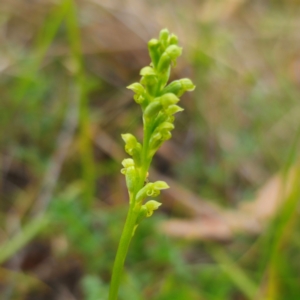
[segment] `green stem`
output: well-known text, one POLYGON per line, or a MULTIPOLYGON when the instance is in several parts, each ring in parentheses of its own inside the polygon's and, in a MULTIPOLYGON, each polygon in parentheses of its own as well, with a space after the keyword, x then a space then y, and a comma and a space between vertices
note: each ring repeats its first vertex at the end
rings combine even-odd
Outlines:
POLYGON ((112 277, 110 287, 109 296, 109 300, 116 300, 118 296, 118 291, 122 276, 124 263, 126 258, 131 239, 134 233, 136 222, 139 212, 134 210, 136 193, 143 187, 144 182, 149 166, 151 160, 147 159, 148 147, 150 136, 149 129, 145 126, 143 146, 142 159, 142 164, 140 176, 139 181, 137 185, 137 189, 132 198, 130 202, 131 204, 128 213, 127 217, 121 237, 116 256, 113 268, 112 277))
POLYGON ((148 158, 148 154, 149 142, 151 134, 148 124, 144 123, 144 137, 143 142, 142 161, 142 171, 140 175, 140 183, 141 187, 140 188, 142 187, 144 182, 146 178, 145 179, 147 172, 148 172, 151 161, 152 160, 148 158))
POLYGON ((118 248, 114 264, 112 275, 109 294, 109 300, 116 300, 118 296, 118 291, 122 276, 124 263, 126 258, 131 239, 133 235, 137 217, 139 215, 134 210, 134 205, 131 205, 128 213, 127 217, 122 234, 118 248))

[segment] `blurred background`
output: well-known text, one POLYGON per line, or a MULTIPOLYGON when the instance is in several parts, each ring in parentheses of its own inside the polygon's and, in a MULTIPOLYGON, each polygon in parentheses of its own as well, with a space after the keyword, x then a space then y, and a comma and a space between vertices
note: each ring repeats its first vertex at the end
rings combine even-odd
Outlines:
POLYGON ((120 295, 120 300, 241 300, 245 299, 300 300, 300 229, 298 201, 300 197, 300 168, 298 157, 300 130, 300 2, 296 0, 225 0, 221 1, 207 0, 166 1, 112 0, 1 0, 0 8, 0 299, 43 300, 106 300, 113 262, 128 207, 127 191, 121 170, 121 162, 126 156, 120 134, 130 132, 142 137, 141 113, 126 86, 139 80, 139 70, 150 63, 146 41, 158 36, 160 29, 167 28, 177 35, 184 50, 172 75, 172 79, 190 77, 197 86, 195 92, 185 94, 180 104, 186 110, 177 116, 173 137, 157 152, 149 180, 164 180, 172 187, 161 195, 162 208, 139 226, 127 257, 120 295))

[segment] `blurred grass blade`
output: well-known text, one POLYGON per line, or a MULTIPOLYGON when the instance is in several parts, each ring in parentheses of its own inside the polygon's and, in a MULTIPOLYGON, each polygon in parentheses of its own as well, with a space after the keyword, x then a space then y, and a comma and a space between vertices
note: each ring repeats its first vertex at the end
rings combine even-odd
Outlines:
POLYGON ((50 221, 50 217, 46 215, 42 215, 35 218, 26 224, 20 232, 19 232, 0 247, 0 264, 4 262, 11 257, 18 251, 22 248, 30 241, 40 232, 44 229, 46 225, 48 225, 50 221))
POLYGON ((293 236, 294 228, 297 223, 295 221, 298 215, 297 208, 299 202, 300 196, 300 188, 299 184, 300 180, 300 170, 299 166, 292 174, 292 178, 288 178, 292 181, 291 187, 291 191, 285 203, 274 222, 275 226, 274 225, 271 231, 271 235, 274 237, 271 245, 270 254, 270 259, 268 267, 269 279, 266 292, 267 294, 267 299, 273 299, 271 300, 281 299, 280 292, 281 281, 280 276, 281 270, 284 266, 283 264, 284 258, 287 254, 285 249, 288 243, 290 238, 293 236))
POLYGON ((264 272, 268 274, 268 279, 265 290, 265 295, 266 299, 275 300, 281 298, 281 293, 282 279, 280 279, 280 275, 281 271, 287 264, 285 259, 286 255, 284 248, 287 244, 289 240, 293 235, 294 229, 297 223, 295 221, 298 215, 297 212, 297 207, 300 196, 300 188, 299 184, 300 178, 300 171, 299 162, 297 163, 300 135, 300 126, 296 133, 288 154, 283 170, 283 174, 284 186, 282 192, 282 197, 286 197, 286 201, 281 201, 283 204, 274 218, 264 239, 271 241, 266 244, 265 254, 267 257, 267 261, 264 272))
POLYGON ((93 155, 92 143, 90 129, 90 122, 89 111, 86 87, 86 78, 83 64, 80 33, 79 28, 76 5, 73 0, 68 0, 70 8, 67 13, 66 16, 67 33, 71 50, 71 57, 72 63, 75 67, 74 69, 75 83, 77 87, 80 99, 79 118, 79 131, 80 129, 79 143, 81 155, 81 162, 84 184, 84 205, 87 209, 91 206, 95 192, 96 170, 93 155))
POLYGON ((209 252, 219 265, 223 272, 227 274, 232 281, 246 297, 250 300, 254 299, 257 295, 258 290, 257 286, 239 266, 218 246, 210 245, 208 248, 209 252))

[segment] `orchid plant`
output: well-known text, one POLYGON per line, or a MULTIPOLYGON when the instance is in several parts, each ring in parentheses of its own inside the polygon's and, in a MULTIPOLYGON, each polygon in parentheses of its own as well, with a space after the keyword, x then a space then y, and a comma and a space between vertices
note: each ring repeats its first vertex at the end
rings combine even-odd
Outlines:
POLYGON ((170 33, 166 28, 160 31, 159 39, 151 39, 148 43, 148 48, 151 60, 150 65, 142 68, 140 72, 141 78, 140 82, 134 83, 127 87, 135 93, 133 97, 136 103, 140 105, 143 113, 143 128, 144 132, 142 145, 136 137, 130 133, 122 134, 122 138, 125 143, 125 151, 132 157, 124 159, 122 163, 123 167, 121 171, 125 176, 129 197, 129 210, 115 259, 109 293, 109 300, 116 300, 118 296, 118 291, 121 280, 123 268, 130 242, 136 229, 142 220, 152 216, 153 212, 162 204, 152 199, 145 202, 145 199, 155 197, 159 195, 161 190, 169 188, 165 181, 148 182, 148 172, 153 156, 165 141, 171 138, 171 132, 174 128, 174 115, 184 109, 177 105, 179 98, 187 91, 192 91, 195 87, 191 80, 187 78, 176 80, 168 84, 171 67, 176 65, 176 59, 182 54, 182 48, 178 46, 178 39, 176 35, 170 33))

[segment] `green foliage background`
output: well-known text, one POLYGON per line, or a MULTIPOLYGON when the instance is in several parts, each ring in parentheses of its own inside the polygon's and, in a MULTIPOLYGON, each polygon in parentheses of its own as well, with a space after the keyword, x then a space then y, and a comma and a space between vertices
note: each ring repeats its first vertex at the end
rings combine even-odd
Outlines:
POLYGON ((223 208, 235 208, 242 203, 255 198, 256 192, 276 171, 286 175, 290 169, 295 169, 295 178, 289 183, 291 191, 279 213, 267 222, 260 233, 254 236, 241 232, 226 242, 218 240, 171 238, 161 232, 160 223, 174 217, 189 217, 162 197, 167 203, 161 213, 142 223, 131 245, 126 265, 120 299, 125 300, 245 299, 294 300, 300 299, 299 215, 298 202, 300 194, 298 162, 300 113, 299 98, 300 78, 299 1, 212 1, 94 1, 90 0, 34 1, 4 1, 0 3, 0 240, 0 285, 1 299, 77 299, 106 300, 112 266, 128 205, 124 179, 120 173, 121 160, 126 156, 120 134, 128 131, 141 135, 141 114, 126 86, 137 80, 140 68, 148 64, 147 41, 165 27, 177 34, 184 51, 173 78, 190 77, 198 88, 191 94, 185 95, 181 103, 185 110, 177 120, 174 137, 154 160, 155 169, 202 198, 206 198, 223 208))

